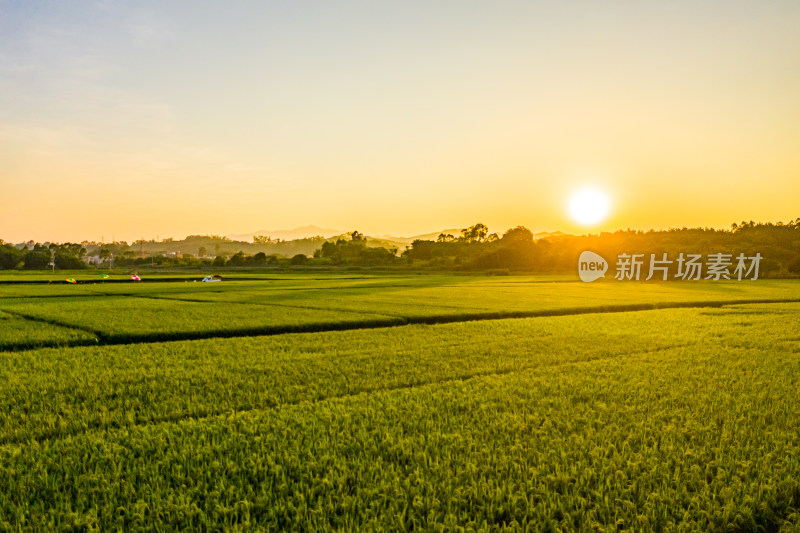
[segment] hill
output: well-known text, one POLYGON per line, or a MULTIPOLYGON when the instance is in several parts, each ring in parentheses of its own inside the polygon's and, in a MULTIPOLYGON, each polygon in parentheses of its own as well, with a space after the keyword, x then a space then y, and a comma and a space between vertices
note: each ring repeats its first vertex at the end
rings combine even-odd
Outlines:
POLYGON ((254 236, 269 237, 275 240, 296 240, 319 236, 327 238, 341 234, 343 231, 338 229, 324 228, 313 225, 309 225, 287 230, 260 230, 254 233, 232 235, 226 236, 232 240, 239 241, 252 242, 254 236))

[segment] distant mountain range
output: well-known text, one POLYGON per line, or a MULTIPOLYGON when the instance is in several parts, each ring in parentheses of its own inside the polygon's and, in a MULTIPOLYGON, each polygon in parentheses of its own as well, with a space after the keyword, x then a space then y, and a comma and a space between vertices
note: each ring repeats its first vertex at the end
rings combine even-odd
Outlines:
MULTIPOLYGON (((327 238, 342 236, 350 232, 339 229, 325 228, 313 225, 309 225, 287 230, 260 230, 253 233, 229 235, 227 237, 233 240, 238 241, 251 242, 254 236, 266 236, 270 237, 274 240, 278 239, 286 241, 320 236, 327 238)), ((366 236, 370 239, 375 240, 388 241, 398 243, 409 244, 415 240, 434 240, 442 233, 448 233, 457 236, 460 234, 460 229, 448 229, 442 231, 408 237, 389 235, 366 236)))
MULTIPOLYGON (((252 242, 254 236, 267 236, 275 240, 289 241, 319 236, 328 239, 334 237, 345 236, 348 232, 339 229, 325 228, 313 225, 308 225, 288 230, 260 230, 254 233, 230 235, 226 236, 235 241, 252 242)), ((452 228, 408 237, 384 234, 386 235, 365 236, 372 241, 380 241, 397 245, 407 245, 416 240, 436 240, 440 234, 448 234, 459 237, 461 230, 456 228, 452 228)), ((557 230, 556 232, 542 232, 533 234, 535 239, 568 235, 557 230)))
POLYGON ((260 230, 254 233, 245 234, 229 235, 227 237, 236 241, 240 241, 251 242, 254 236, 267 236, 273 239, 278 239, 287 241, 312 237, 319 236, 326 238, 342 234, 343 230, 324 228, 312 225, 309 225, 288 230, 260 230))
POLYGON ((571 234, 567 234, 560 231, 555 231, 557 232, 544 232, 536 233, 533 235, 535 240, 536 239, 554 237, 571 236, 571 234))
MULTIPOLYGON (((137 242, 132 245, 132 251, 148 256, 159 255, 189 254, 201 257, 229 256, 240 251, 252 255, 259 252, 291 257, 297 254, 312 255, 322 244, 325 240, 334 241, 340 238, 349 240, 350 232, 310 225, 288 230, 264 230, 248 234, 229 235, 225 237, 206 235, 191 235, 182 240, 167 239, 137 242), (273 240, 265 242, 253 242, 253 236, 269 236, 273 240)), ((441 233, 460 236, 461 229, 445 229, 439 231, 407 237, 388 235, 366 235, 367 246, 394 249, 401 252, 411 245, 414 240, 436 240, 441 233)), ((535 239, 564 236, 562 232, 544 232, 534 234, 535 239)), ((96 254, 103 245, 96 243, 85 243, 90 255, 96 254)))
POLYGON ((436 240, 440 234, 451 234, 455 236, 460 235, 460 229, 446 229, 440 231, 408 237, 395 236, 389 235, 381 235, 375 236, 375 238, 405 244, 410 244, 416 240, 436 240))

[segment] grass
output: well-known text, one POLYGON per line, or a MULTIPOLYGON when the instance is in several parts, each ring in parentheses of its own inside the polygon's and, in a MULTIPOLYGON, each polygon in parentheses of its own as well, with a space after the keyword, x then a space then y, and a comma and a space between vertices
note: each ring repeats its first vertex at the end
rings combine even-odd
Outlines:
POLYGON ((799 299, 800 283, 789 281, 743 283, 551 283, 538 278, 450 276, 370 276, 228 281, 219 284, 179 283, 94 285, 29 287, 27 292, 0 293, 0 435, 0 530, 265 530, 722 531, 796 531, 800 529, 800 407, 796 399, 800 366, 800 302, 721 305, 733 301, 799 299), (569 312, 714 301, 718 306, 491 320, 492 313, 569 312), (484 320, 427 325, 407 322, 466 317, 473 313, 484 320), (160 341, 185 335, 209 336, 198 340, 160 341), (318 326, 315 333, 280 332, 318 326))
MULTIPOLYGON (((784 529, 797 522, 800 503, 800 410, 794 396, 800 361, 796 324, 800 306, 783 304, 703 310, 669 310, 635 313, 483 322, 475 332, 465 324, 414 327, 326 334, 331 347, 307 334, 249 340, 249 350, 230 340, 175 343, 168 354, 153 347, 154 362, 134 352, 126 370, 107 371, 107 378, 133 387, 115 390, 120 398, 149 398, 153 405, 170 404, 169 396, 193 406, 223 400, 227 391, 269 389, 284 401, 255 400, 246 410, 220 405, 220 413, 107 427, 86 428, 61 438, 33 439, 0 447, 0 485, 19 488, 0 495, 2 514, 33 529, 88 527, 134 529, 161 524, 161 528, 384 529, 470 527, 514 530, 523 528, 615 531, 619 528, 654 530, 784 529), (283 383, 247 382, 255 376, 278 376, 283 383), (495 339, 507 339, 510 346, 489 347, 495 339), (176 392, 180 380, 192 385, 176 392)), ((68 349, 12 355, 39 368, 38 376, 61 374, 68 361, 81 361, 68 349)), ((103 348, 83 349, 87 357, 70 378, 102 384, 90 371, 100 362, 116 360, 103 348)), ((68 402, 53 407, 80 415, 80 409, 68 402)))
POLYGON ((98 339, 90 333, 62 326, 32 321, 4 312, 0 310, 0 351, 11 349, 32 348, 43 346, 66 345, 80 345, 96 343, 98 339))
POLYGON ((657 350, 694 341, 691 335, 678 329, 655 328, 657 317, 641 318, 639 324, 647 323, 654 333, 646 336, 618 330, 629 322, 590 316, 566 319, 510 320, 321 333, 83 348, 71 348, 31 351, 0 359, 0 375, 7 385, 0 392, 1 403, 24 410, 28 417, 19 421, 15 409, 0 417, 0 443, 67 435, 89 428, 106 428, 215 415, 228 412, 272 407, 384 389, 400 388, 548 365, 610 357, 645 350, 657 350), (597 332, 571 333, 574 328, 589 324, 614 342, 591 346, 597 332))
POLYGON ((105 342, 139 342, 175 339, 196 336, 239 336, 262 333, 328 329, 358 326, 393 325, 401 322, 396 318, 366 313, 349 313, 337 311, 235 304, 213 305, 195 302, 109 296, 102 298, 83 297, 67 298, 18 299, 6 305, 7 311, 21 316, 89 331, 105 342))
POLYGON ((755 282, 711 282, 613 283, 549 282, 539 277, 494 278, 482 276, 397 276, 335 277, 274 279, 254 281, 231 281, 210 284, 181 282, 77 285, 41 285, 4 287, 0 308, 18 316, 87 332, 102 343, 144 342, 336 329, 348 329, 408 323, 454 321, 633 309, 741 301, 800 300, 800 283, 789 280, 755 282))

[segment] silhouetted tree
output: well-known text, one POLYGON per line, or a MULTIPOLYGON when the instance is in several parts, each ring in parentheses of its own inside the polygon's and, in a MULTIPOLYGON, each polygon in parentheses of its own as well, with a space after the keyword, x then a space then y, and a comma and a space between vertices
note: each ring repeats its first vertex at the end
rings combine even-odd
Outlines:
POLYGON ((461 242, 472 243, 479 243, 484 241, 488 233, 488 229, 486 225, 479 223, 461 230, 461 235, 459 239, 461 242))
POLYGON ((512 242, 526 242, 530 243, 534 240, 532 231, 527 228, 523 226, 518 226, 508 229, 503 235, 502 240, 512 242))
POLYGON ((324 242, 319 250, 314 253, 314 258, 329 258, 333 264, 372 264, 385 263, 393 260, 396 256, 397 249, 386 250, 386 248, 378 247, 368 247, 366 238, 359 231, 355 231, 350 234, 351 239, 337 239, 336 242, 324 242))

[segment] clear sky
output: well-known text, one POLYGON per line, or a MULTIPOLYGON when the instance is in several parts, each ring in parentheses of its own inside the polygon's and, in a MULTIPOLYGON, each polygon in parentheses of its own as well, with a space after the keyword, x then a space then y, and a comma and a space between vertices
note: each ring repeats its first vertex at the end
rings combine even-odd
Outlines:
POLYGON ((229 234, 314 224, 375 234, 409 235, 484 222, 495 232, 520 223, 534 230, 575 232, 696 226, 728 227, 734 220, 785 221, 800 216, 800 1, 553 2, 440 0, 365 1, 0 1, 0 238, 10 241, 126 240, 208 233, 229 234), (587 184, 607 192, 612 214, 598 226, 583 228, 569 217, 568 195, 587 184))

